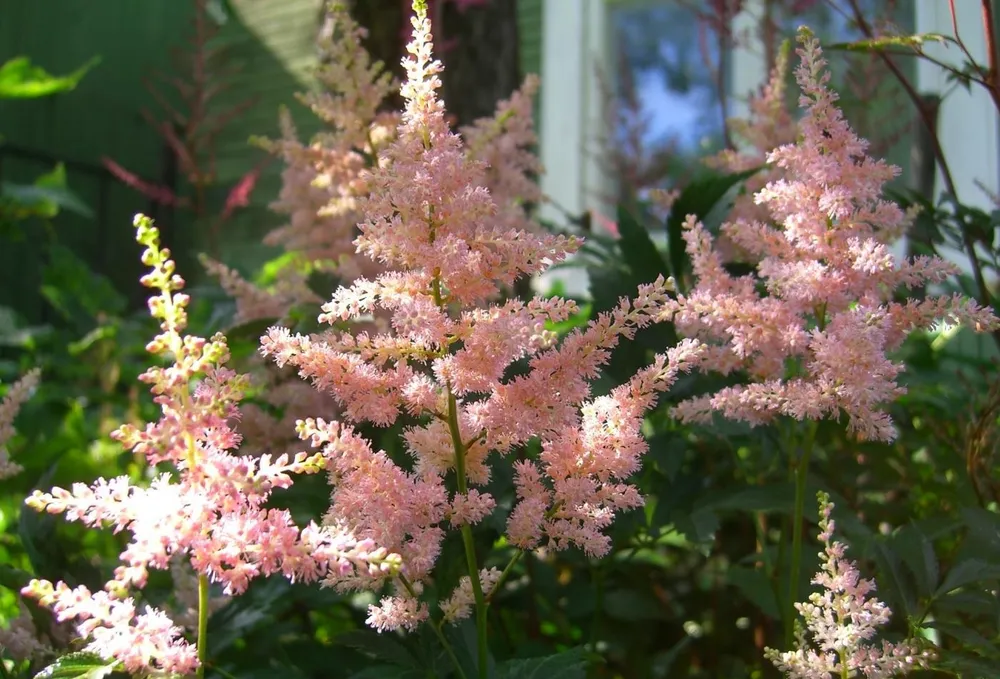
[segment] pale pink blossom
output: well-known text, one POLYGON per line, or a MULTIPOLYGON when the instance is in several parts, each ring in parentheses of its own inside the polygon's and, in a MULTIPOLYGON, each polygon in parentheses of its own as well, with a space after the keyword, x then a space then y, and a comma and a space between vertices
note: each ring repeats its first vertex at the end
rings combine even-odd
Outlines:
POLYGON ((233 454, 242 439, 232 426, 239 418, 238 407, 247 379, 224 366, 229 356, 225 340, 220 334, 209 340, 185 334, 187 296, 179 292, 185 283, 175 272, 167 250, 159 248, 158 233, 147 218, 137 216, 138 241, 146 246, 142 261, 152 269, 141 281, 160 293, 149 299, 150 313, 160 321, 161 332, 147 345, 150 353, 168 355, 173 362, 148 369, 139 379, 149 384, 162 418, 141 428, 127 423, 112 434, 134 453, 145 456, 150 466, 168 463, 173 470, 159 473, 148 486, 134 486, 126 476, 32 493, 28 506, 92 526, 113 526, 116 532, 127 531, 131 535, 114 575, 101 593, 35 579, 22 592, 53 608, 59 620, 76 620, 78 633, 87 640, 86 649, 121 663, 127 671, 188 673, 198 665, 194 646, 185 639, 183 630, 162 611, 144 605, 141 614, 131 594, 144 588, 150 569, 167 569, 182 556, 206 586, 208 581, 221 583, 224 595, 243 593, 253 578, 279 573, 293 581, 380 576, 388 579, 399 566, 399 556, 377 547, 371 539, 357 538, 348 530, 331 526, 296 526, 287 510, 265 507, 274 490, 290 487, 293 473, 318 473, 327 467, 322 455, 264 455, 255 459, 233 454))
POLYGON ((768 154, 768 162, 779 171, 753 197, 759 207, 766 208, 766 215, 752 220, 741 216, 723 226, 721 232, 755 267, 755 273, 737 277, 727 272, 720 249, 704 227, 689 216, 684 233, 696 283, 690 291, 663 304, 663 314, 674 321, 681 332, 711 345, 705 352, 703 366, 723 373, 744 372, 745 383, 683 402, 674 412, 683 420, 707 421, 716 412, 757 426, 784 415, 797 419, 846 418, 848 431, 861 439, 892 440, 896 431, 883 406, 905 393, 897 379, 904 366, 890 357, 910 332, 945 320, 985 331, 998 325, 993 313, 960 296, 897 301, 896 291, 942 281, 956 272, 953 266, 937 258, 898 259, 887 246, 905 231, 912 216, 881 196, 883 185, 898 173, 898 169, 866 155, 867 143, 854 133, 835 104, 837 95, 827 87, 829 75, 817 41, 804 31, 796 77, 802 92, 800 103, 806 109, 797 143, 780 145, 768 154))
POLYGON ((832 539, 836 524, 831 518, 833 505, 825 493, 820 493, 820 539, 824 544, 824 551, 820 553, 822 568, 811 581, 824 589, 809 596, 809 602, 794 604, 805 621, 806 634, 800 633, 795 650, 783 652, 768 648, 764 654, 788 679, 828 679, 845 676, 864 676, 869 679, 886 679, 904 674, 914 669, 926 667, 933 654, 925 650, 914 640, 892 643, 884 640, 879 644, 872 643, 880 628, 888 623, 892 612, 885 604, 869 595, 876 589, 874 581, 861 578, 856 564, 845 559, 846 546, 832 539))
MULTIPOLYGON (((463 576, 460 580, 459 584, 448 599, 442 602, 440 606, 445 622, 454 623, 466 618, 471 614, 474 602, 472 579, 468 576, 463 576)), ((482 569, 479 573, 480 585, 483 592, 490 593, 501 577, 501 571, 495 567, 488 569, 482 569)))
MULTIPOLYGON (((401 91, 407 104, 396 134, 365 178, 371 192, 358 200, 363 214, 357 248, 386 267, 377 277, 359 279, 334 291, 318 320, 342 328, 373 314, 387 319, 386 328, 376 333, 335 331, 306 335, 273 326, 262 339, 261 351, 281 366, 289 366, 337 401, 346 422, 393 426, 402 415, 418 418, 402 429, 405 465, 376 450, 349 425, 310 417, 299 422, 299 434, 319 450, 333 486, 332 503, 324 523, 400 555, 398 594, 369 609, 369 624, 379 629, 409 629, 428 614, 418 595, 433 572, 446 532, 480 522, 497 510, 496 500, 482 489, 507 453, 534 440, 541 440, 541 457, 515 463, 518 498, 508 523, 509 538, 521 548, 578 546, 593 555, 608 552, 607 530, 616 514, 643 503, 638 490, 629 483, 647 448, 641 434, 642 417, 655 405, 657 395, 700 359, 700 343, 689 340, 655 358, 653 364, 609 396, 591 399, 591 384, 620 340, 657 321, 672 292, 672 281, 660 278, 561 340, 548 328, 578 312, 576 304, 559 298, 497 301, 518 277, 536 274, 578 249, 580 240, 540 234, 498 208, 486 167, 469 155, 460 138, 448 128, 437 93, 441 64, 432 58, 429 21, 419 9, 404 65, 409 76, 401 91)), ((467 580, 441 610, 454 617, 468 609, 473 583, 467 580)), ((361 571, 329 583, 341 588, 374 589, 382 582, 361 571)), ((492 588, 493 571, 482 570, 492 588)))

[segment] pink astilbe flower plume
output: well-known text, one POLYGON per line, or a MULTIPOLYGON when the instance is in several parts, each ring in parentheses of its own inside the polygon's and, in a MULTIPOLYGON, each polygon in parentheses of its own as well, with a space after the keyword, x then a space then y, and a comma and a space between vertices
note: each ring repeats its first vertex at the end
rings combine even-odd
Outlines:
MULTIPOLYGON (((398 86, 387 70, 362 47, 367 32, 353 20, 342 1, 329 3, 317 46, 322 62, 315 75, 321 89, 298 97, 321 121, 323 129, 308 140, 300 141, 287 110, 281 116, 282 139, 260 143, 284 162, 281 193, 271 209, 289 218, 287 223, 266 236, 265 242, 285 249, 272 284, 263 289, 222 264, 203 257, 203 263, 237 305, 237 322, 267 318, 289 320, 291 311, 322 304, 306 283, 310 273, 331 270, 344 285, 362 276, 373 276, 382 271, 382 264, 357 253, 355 244, 364 199, 373 189, 368 172, 396 137, 400 113, 381 110, 386 96, 398 86)), ((537 231, 542 227, 528 215, 528 205, 541 202, 542 196, 535 177, 542 169, 532 149, 536 144, 531 105, 539 84, 536 76, 528 76, 522 88, 498 104, 495 114, 461 130, 468 143, 462 153, 485 164, 485 183, 495 203, 494 225, 499 232, 512 230, 537 231)), ((297 420, 316 413, 336 414, 338 410, 301 380, 273 369, 253 371, 255 394, 269 402, 266 410, 249 403, 244 409, 243 432, 250 447, 282 451, 299 443, 288 438, 297 420)), ((354 331, 380 329, 386 315, 382 313, 351 326, 354 331)))
MULTIPOLYGON (((403 430, 403 445, 413 460, 408 469, 369 445, 350 425, 316 419, 300 421, 299 433, 327 458, 334 492, 326 525, 345 528, 402 556, 398 591, 370 609, 369 623, 378 629, 412 628, 431 613, 419 596, 435 565, 446 531, 458 529, 466 546, 470 576, 440 608, 444 619, 460 619, 473 601, 481 613, 488 590, 499 586, 499 575, 477 566, 470 528, 497 510, 496 500, 483 489, 500 457, 534 440, 542 443, 541 457, 516 463, 518 499, 509 524, 509 536, 516 546, 529 550, 545 542, 558 549, 576 546, 598 557, 609 550, 605 531, 618 511, 639 506, 643 500, 627 480, 637 470, 646 447, 639 430, 644 414, 681 371, 693 365, 701 351, 696 341, 685 341, 609 396, 590 401, 590 385, 620 339, 655 321, 671 290, 671 282, 661 278, 562 341, 545 326, 578 312, 574 302, 557 298, 501 301, 497 299, 518 277, 536 274, 579 248, 579 239, 541 234, 511 212, 498 209, 491 185, 502 195, 513 182, 492 177, 449 128, 437 93, 441 64, 432 58, 431 27, 422 3, 417 2, 402 94, 407 104, 394 139, 364 178, 372 193, 358 200, 363 216, 357 250, 386 265, 383 274, 335 290, 319 321, 334 324, 383 313, 389 322, 386 332, 297 335, 275 326, 262 339, 262 351, 281 365, 290 365, 338 401, 346 421, 388 426, 404 415, 419 421, 403 430), (513 363, 527 365, 517 378, 507 377, 513 363)), ((330 584, 367 589, 382 584, 360 571, 330 584)), ((524 95, 515 95, 510 109, 525 108, 524 95)))
POLYGON ((888 357, 913 330, 932 327, 936 322, 963 323, 981 332, 998 326, 994 314, 959 296, 900 301, 893 299, 898 290, 944 281, 956 272, 955 266, 932 256, 898 261, 887 246, 905 232, 911 220, 896 204, 882 198, 882 187, 899 169, 866 156, 867 142, 855 135, 835 103, 838 96, 826 86, 830 77, 817 40, 803 28, 796 77, 802 92, 800 103, 805 109, 797 143, 781 145, 768 154, 768 161, 782 171, 754 195, 757 205, 767 208, 767 220, 739 218, 723 226, 721 233, 757 266, 755 274, 735 278, 725 271, 722 254, 705 228, 689 216, 684 235, 696 282, 691 292, 665 304, 662 312, 674 320, 681 332, 711 344, 702 366, 726 373, 741 369, 750 382, 682 403, 675 412, 684 420, 706 420, 714 412, 759 425, 783 414, 799 420, 846 416, 848 431, 862 439, 892 440, 896 431, 883 405, 904 393, 896 379, 904 366, 888 357))
MULTIPOLYGON (((150 465, 170 464, 176 471, 158 474, 148 487, 133 486, 127 476, 34 493, 27 501, 28 506, 92 526, 109 525, 132 534, 119 566, 103 592, 91 592, 85 587, 34 579, 22 592, 54 610, 59 621, 76 619, 79 634, 88 640, 87 649, 117 662, 132 673, 192 673, 205 659, 184 636, 184 630, 162 611, 138 604, 130 593, 145 586, 149 568, 167 570, 182 556, 198 576, 199 602, 211 582, 221 583, 225 595, 242 593, 253 578, 279 573, 293 580, 315 581, 322 578, 353 577, 356 570, 389 577, 398 566, 398 557, 376 547, 371 539, 358 540, 345 530, 311 524, 301 529, 294 525, 289 511, 264 507, 274 490, 292 485, 291 473, 318 473, 328 465, 321 455, 243 457, 233 454, 241 439, 233 429, 246 379, 225 367, 229 350, 221 334, 209 340, 184 334, 188 297, 180 291, 185 283, 176 273, 168 251, 159 247, 157 231, 146 217, 137 216, 138 241, 146 247, 142 261, 152 269, 141 282, 159 292, 148 300, 151 314, 160 321, 161 331, 146 348, 173 361, 164 367, 152 367, 142 375, 163 412, 160 421, 139 428, 127 423, 112 434, 128 448, 146 457, 150 465)), ((205 638, 198 638, 198 650, 204 650, 205 638)), ((198 612, 207 617, 207 607, 198 612)))
POLYGON ((811 581, 824 589, 809 596, 809 602, 794 604, 805 621, 805 630, 800 629, 795 650, 782 652, 769 648, 765 649, 765 656, 789 679, 828 679, 863 676, 869 679, 888 679, 928 665, 934 654, 921 648, 917 641, 908 640, 894 644, 884 640, 878 645, 870 643, 877 634, 879 628, 888 623, 892 612, 883 602, 869 596, 875 589, 875 582, 861 578, 856 564, 845 559, 846 547, 833 539, 835 524, 831 517, 834 506, 823 492, 818 494, 820 509, 820 539, 824 544, 824 551, 820 553, 822 568, 811 581))

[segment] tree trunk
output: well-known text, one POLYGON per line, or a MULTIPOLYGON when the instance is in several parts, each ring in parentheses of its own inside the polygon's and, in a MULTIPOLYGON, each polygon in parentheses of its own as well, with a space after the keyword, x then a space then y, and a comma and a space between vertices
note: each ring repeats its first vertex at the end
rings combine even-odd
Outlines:
POLYGON ((499 100, 506 98, 521 85, 521 72, 516 0, 493 0, 461 10, 455 3, 439 1, 434 3, 436 24, 444 29, 438 44, 444 46, 443 59, 446 67, 443 76, 443 97, 448 111, 460 125, 469 124, 478 118, 492 115, 499 100))
MULTIPOLYGON (((509 96, 520 84, 521 77, 516 0, 491 0, 463 8, 447 0, 434 0, 429 3, 435 43, 435 56, 445 63, 442 97, 453 124, 462 125, 492 114, 498 101, 509 96)), ((410 0, 357 0, 353 3, 352 12, 356 20, 369 31, 366 47, 375 59, 382 60, 398 77, 403 78, 401 62, 409 32, 410 0)), ((399 108, 401 103, 397 96, 387 101, 387 106, 399 108)))

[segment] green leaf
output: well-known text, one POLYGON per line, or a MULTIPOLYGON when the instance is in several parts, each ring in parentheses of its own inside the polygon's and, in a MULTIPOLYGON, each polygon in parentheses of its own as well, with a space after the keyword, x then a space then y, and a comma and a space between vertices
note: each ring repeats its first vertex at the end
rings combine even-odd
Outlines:
POLYGON ((917 528, 911 525, 903 527, 894 535, 890 541, 891 548, 897 553, 913 575, 917 590, 916 594, 921 597, 931 595, 938 584, 940 575, 938 562, 930 540, 917 528))
POLYGON ((0 587, 4 587, 13 591, 17 592, 29 582, 32 578, 31 574, 17 568, 6 565, 0 565, 0 587))
POLYGON ((617 213, 618 226, 620 235, 619 245, 622 257, 632 273, 636 283, 650 283, 660 275, 667 277, 671 274, 669 266, 650 237, 648 231, 625 205, 619 205, 617 213))
POLYGON ((720 520, 715 512, 703 508, 699 508, 686 515, 678 517, 675 521, 676 530, 681 533, 693 543, 702 545, 704 549, 709 549, 715 538, 715 534, 721 526, 720 520))
POLYGON ((584 679, 586 675, 586 668, 588 660, 588 653, 582 648, 575 648, 558 654, 539 658, 509 660, 499 665, 497 669, 497 679, 584 679))
POLYGON ((702 222, 732 189, 761 169, 753 168, 740 173, 721 175, 712 174, 695 179, 682 191, 673 205, 666 225, 668 244, 668 255, 671 271, 679 286, 685 286, 690 268, 683 238, 683 225, 687 216, 693 214, 702 222))
POLYGON ((100 62, 100 57, 95 57, 70 74, 62 76, 53 76, 40 67, 32 64, 27 56, 18 56, 0 65, 0 98, 34 98, 43 97, 74 89, 86 73, 100 62))
POLYGON ((901 567, 901 561, 898 554, 881 541, 873 541, 873 548, 874 556, 884 576, 878 580, 880 588, 896 601, 901 608, 900 612, 907 617, 912 616, 917 607, 917 603, 913 594, 911 585, 904 577, 901 567))
MULTIPOLYGON (((469 677, 480 676, 476 669, 479 667, 478 658, 477 631, 475 623, 469 618, 455 625, 447 626, 445 634, 454 651, 459 664, 464 668, 465 674, 469 677)), ((486 674, 492 679, 496 677, 496 667, 492 654, 487 654, 487 669, 486 674)))
POLYGON ((1000 679, 1000 666, 995 659, 985 659, 969 655, 951 652, 938 663, 939 668, 950 670, 964 679, 1000 679))
POLYGON ((52 244, 48 250, 49 261, 43 271, 42 296, 67 320, 73 322, 83 334, 94 328, 96 319, 103 315, 117 316, 125 311, 128 302, 105 277, 95 272, 70 249, 58 244, 52 244))
POLYGON ((970 507, 962 510, 962 515, 969 530, 967 539, 988 554, 987 558, 1000 561, 1000 518, 997 514, 983 509, 970 507))
POLYGON ((943 582, 934 595, 940 596, 964 586, 979 582, 993 580, 1000 580, 1000 565, 990 563, 977 559, 968 559, 957 564, 949 570, 943 582))
POLYGON ((738 566, 732 566, 728 569, 727 576, 729 584, 737 589, 750 601, 771 618, 776 620, 781 617, 776 596, 770 579, 763 569, 754 569, 738 566))
POLYGON ((19 217, 36 216, 48 219, 54 218, 63 209, 88 219, 94 219, 94 213, 81 199, 68 188, 65 167, 62 163, 58 163, 52 171, 37 178, 34 183, 29 185, 0 182, 0 198, 15 202, 15 214, 19 217))
POLYGON ((268 317, 242 322, 231 326, 223 331, 229 341, 234 342, 242 340, 251 341, 257 346, 262 336, 266 334, 269 328, 279 324, 281 319, 274 317, 268 317))
POLYGON ((349 679, 422 679, 428 675, 420 669, 407 669, 394 665, 377 665, 379 666, 368 667, 356 673, 350 675, 349 679))
POLYGON ((118 661, 108 661, 95 654, 87 652, 75 652, 62 657, 35 675, 35 679, 102 679, 109 676, 114 670, 118 661))
POLYGON ((970 647, 975 648, 988 653, 997 651, 992 642, 987 639, 974 630, 967 626, 937 621, 929 621, 924 624, 923 627, 936 629, 960 641, 970 647))
POLYGON ((404 644, 392 635, 382 634, 369 630, 357 630, 338 635, 336 639, 336 643, 353 648, 380 661, 404 668, 419 668, 419 662, 404 644))
POLYGON ((666 619, 668 615, 657 599, 638 589, 616 589, 606 593, 604 599, 604 612, 611 618, 631 622, 666 619))
POLYGON ((700 508, 715 511, 735 510, 749 512, 779 512, 791 514, 794 507, 794 484, 785 482, 736 489, 714 497, 710 497, 699 503, 700 508))

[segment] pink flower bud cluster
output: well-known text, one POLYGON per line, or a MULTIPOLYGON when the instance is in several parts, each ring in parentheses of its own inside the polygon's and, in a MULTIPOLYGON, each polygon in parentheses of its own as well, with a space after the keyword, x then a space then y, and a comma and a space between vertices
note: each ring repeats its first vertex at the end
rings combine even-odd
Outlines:
POLYGON ((806 110, 797 143, 780 146, 769 153, 767 160, 783 172, 755 194, 755 201, 770 212, 768 221, 740 219, 724 225, 721 233, 756 264, 756 274, 737 277, 728 273, 708 231, 691 217, 687 220, 685 238, 697 283, 690 292, 665 305, 664 312, 684 333, 710 344, 703 367, 724 372, 743 371, 750 382, 685 402, 675 411, 683 420, 708 420, 713 412, 758 425, 783 414, 799 420, 846 416, 848 430, 861 439, 892 440, 896 431, 883 406, 904 392, 896 379, 904 366, 888 357, 914 329, 928 328, 938 321, 966 324, 979 331, 997 327, 993 313, 960 296, 897 300, 898 291, 940 282, 956 273, 956 267, 934 256, 900 260, 888 248, 907 228, 910 220, 895 203, 882 198, 882 187, 899 169, 866 156, 867 143, 855 135, 835 103, 838 96, 826 86, 830 77, 817 40, 803 30, 796 77, 802 92, 800 103, 806 110))
POLYGON ((152 465, 167 463, 177 471, 158 474, 147 487, 133 486, 127 476, 43 492, 37 490, 26 502, 31 507, 92 526, 113 526, 115 532, 128 531, 132 538, 121 555, 121 564, 102 592, 34 579, 22 592, 51 607, 59 620, 75 620, 89 650, 122 663, 126 670, 189 673, 199 664, 193 646, 183 637, 183 630, 162 611, 138 604, 129 592, 145 587, 149 568, 165 570, 182 555, 198 576, 222 584, 224 595, 241 594, 253 578, 279 573, 293 580, 315 581, 322 578, 352 577, 356 570, 388 577, 398 566, 398 558, 368 539, 355 539, 348 531, 312 524, 300 529, 286 510, 264 507, 274 490, 291 486, 293 473, 318 473, 328 465, 321 455, 242 457, 234 453, 241 439, 233 429, 246 380, 225 366, 229 350, 221 334, 209 340, 184 334, 188 297, 180 291, 185 283, 176 273, 168 251, 159 247, 157 231, 146 217, 136 218, 139 242, 146 246, 142 261, 152 269, 141 281, 160 293, 149 299, 150 313, 161 322, 161 332, 148 345, 149 352, 167 357, 173 362, 148 369, 140 378, 149 385, 163 416, 141 429, 126 423, 112 435, 152 465))
POLYGON ((825 679, 863 676, 869 679, 888 679, 928 665, 932 655, 913 641, 905 641, 894 644, 883 640, 879 646, 870 643, 881 627, 888 623, 892 612, 885 604, 869 595, 876 589, 873 581, 861 578, 856 564, 845 559, 846 547, 833 539, 835 524, 831 517, 834 506, 825 493, 820 493, 820 539, 824 544, 824 551, 820 553, 822 568, 811 582, 824 588, 822 592, 811 594, 807 603, 795 603, 796 608, 803 617, 808 636, 799 632, 796 650, 783 652, 768 648, 764 654, 788 679, 825 679))
MULTIPOLYGON (((403 430, 403 443, 413 462, 405 467, 371 446, 348 425, 311 418, 300 423, 300 435, 322 451, 329 464, 333 494, 326 525, 350 527, 359 536, 400 554, 406 586, 371 608, 369 622, 378 629, 411 628, 428 616, 427 606, 416 597, 436 562, 446 531, 482 521, 496 510, 496 500, 483 488, 500 458, 533 441, 541 441, 541 456, 516 462, 517 501, 508 522, 508 539, 520 548, 576 546, 597 557, 608 552, 611 543, 604 532, 617 512, 642 505, 642 497, 626 480, 637 470, 647 446, 640 431, 643 415, 680 372, 692 366, 700 351, 696 341, 684 341, 608 396, 591 399, 590 385, 620 339, 655 321, 668 298, 671 282, 661 278, 560 342, 545 324, 564 320, 578 310, 574 302, 558 298, 494 301, 518 277, 538 273, 580 247, 577 239, 538 233, 498 207, 489 187, 486 164, 471 157, 445 121, 444 107, 437 97, 441 64, 432 58, 430 22, 418 8, 402 92, 407 104, 396 135, 365 179, 371 192, 358 200, 363 216, 357 249, 386 266, 385 273, 336 290, 319 320, 333 324, 385 313, 390 328, 378 333, 299 335, 275 326, 262 339, 262 351, 337 399, 347 421, 389 426, 405 415, 418 421, 403 430), (525 367, 517 377, 508 375, 515 362, 525 367)), ((466 612, 471 584, 467 582, 443 606, 455 619, 466 612)), ((365 573, 332 584, 355 588, 372 587, 365 573)), ((481 584, 492 586, 495 576, 485 569, 481 584)), ((526 106, 517 95, 510 107, 526 106)))

